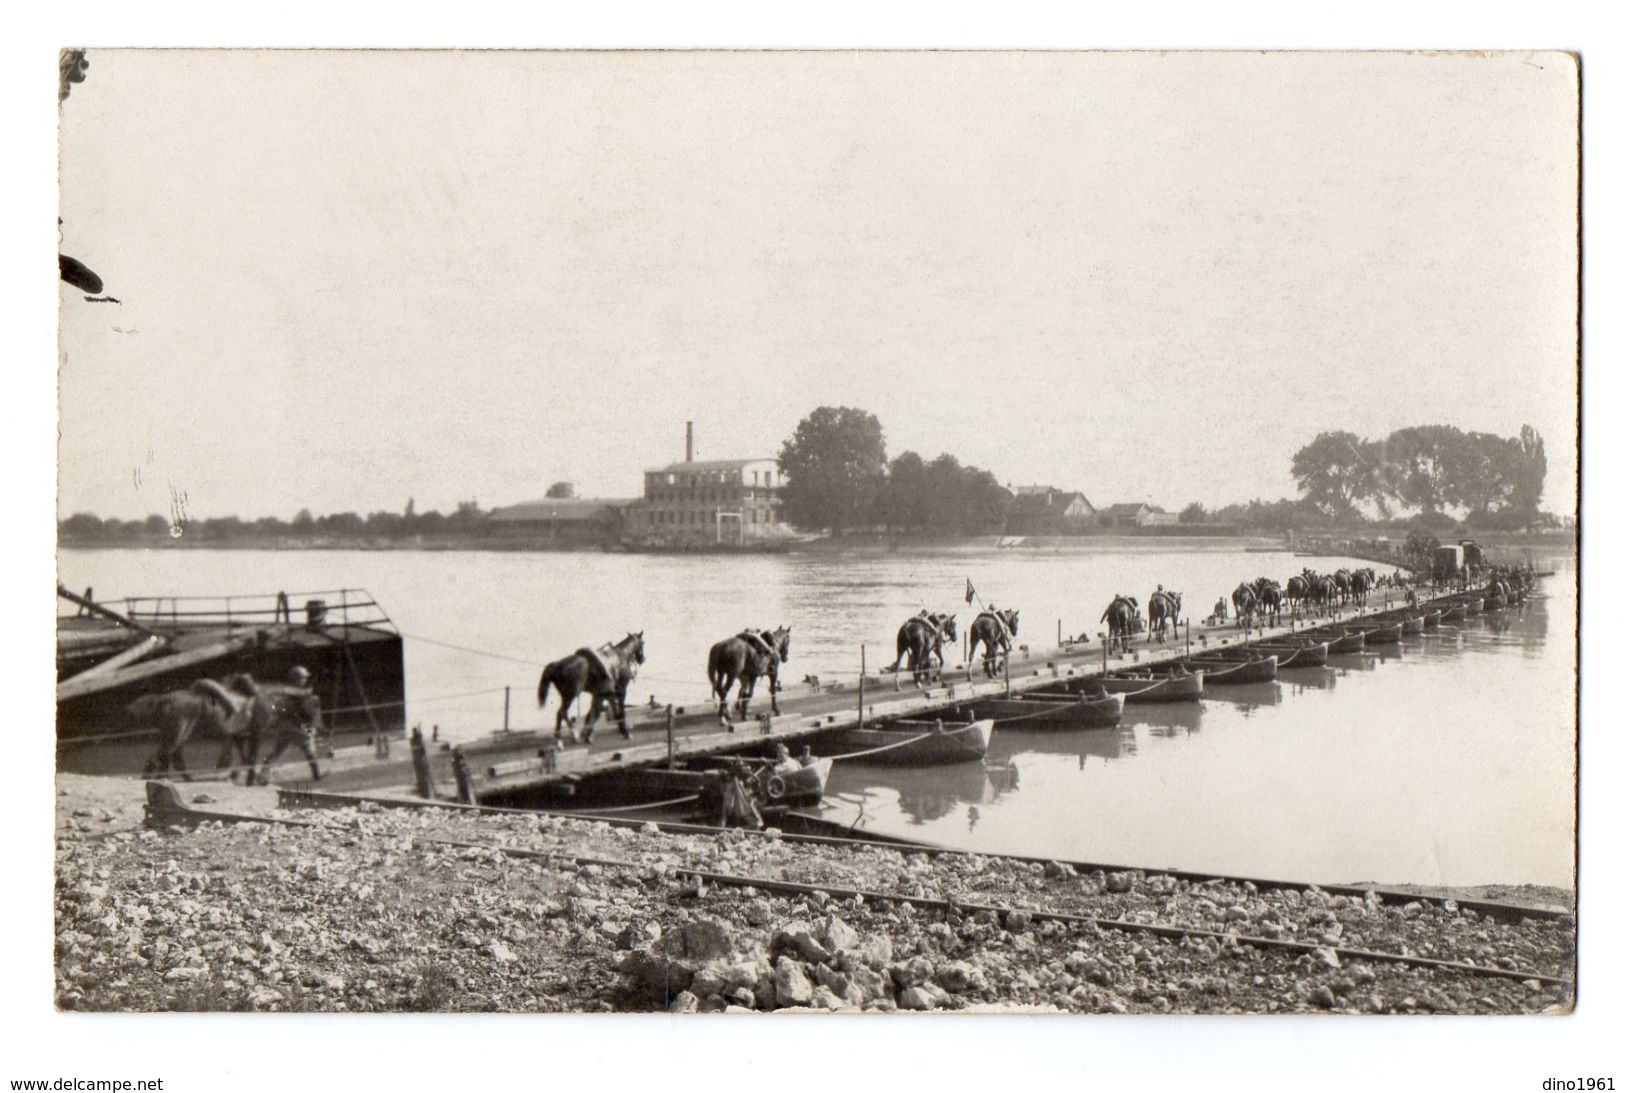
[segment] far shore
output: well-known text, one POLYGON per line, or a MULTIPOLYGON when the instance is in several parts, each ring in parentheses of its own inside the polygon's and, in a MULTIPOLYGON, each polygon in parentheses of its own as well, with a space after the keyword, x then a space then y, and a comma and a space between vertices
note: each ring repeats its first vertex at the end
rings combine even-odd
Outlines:
MULTIPOLYGON (((1306 540, 1368 539, 1380 534, 1402 541, 1402 535, 1380 531, 1319 531, 1290 540, 1271 534, 1214 534, 1157 528, 1142 532, 1015 536, 999 535, 953 536, 896 535, 865 533, 811 539, 763 549, 697 546, 692 550, 648 550, 627 544, 559 543, 519 538, 453 537, 430 539, 245 537, 229 540, 153 538, 109 541, 72 538, 58 540, 59 549, 88 550, 151 550, 172 551, 219 550, 489 552, 658 553, 666 555, 731 555, 741 553, 836 554, 979 552, 1004 549, 1015 553, 1093 553, 1102 551, 1215 550, 1283 551, 1304 554, 1329 553, 1308 547, 1306 540)), ((1577 548, 1576 535, 1568 531, 1528 533, 1462 532, 1441 534, 1440 539, 1474 538, 1486 547, 1572 554, 1577 548)))

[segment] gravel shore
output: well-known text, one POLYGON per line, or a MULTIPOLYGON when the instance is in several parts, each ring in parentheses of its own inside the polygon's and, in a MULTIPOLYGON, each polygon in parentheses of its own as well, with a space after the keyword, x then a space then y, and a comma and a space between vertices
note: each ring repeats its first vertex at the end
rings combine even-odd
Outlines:
POLYGON ((1141 872, 1077 875, 1067 866, 986 857, 814 846, 737 833, 708 837, 545 818, 373 809, 281 813, 266 792, 187 785, 182 797, 209 807, 308 821, 317 827, 214 823, 159 832, 141 828, 141 782, 61 776, 59 790, 56 896, 56 1003, 72 1010, 541 1011, 983 1010, 1013 1008, 1112 1013, 1566 1013, 1573 997, 1568 986, 1348 957, 1347 949, 1423 956, 1573 980, 1574 924, 1569 916, 1498 922, 1452 904, 1336 896, 1317 889, 1266 891, 1227 882, 1197 884, 1141 872), (1216 937, 1165 936, 1043 918, 1043 912, 1210 929, 1216 937), (684 867, 815 886, 813 893, 785 895, 749 886, 702 884, 677 872, 684 867), (950 900, 946 911, 830 895, 822 889, 860 889, 950 900), (1305 953, 1251 945, 1244 937, 1291 939, 1314 947, 1305 953))

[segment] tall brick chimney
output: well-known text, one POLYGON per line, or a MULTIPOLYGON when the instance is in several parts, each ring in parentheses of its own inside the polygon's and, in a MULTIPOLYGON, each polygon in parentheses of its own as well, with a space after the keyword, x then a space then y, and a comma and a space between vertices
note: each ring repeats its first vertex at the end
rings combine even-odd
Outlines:
POLYGON ((694 462, 694 429, 692 421, 686 421, 685 462, 694 462))

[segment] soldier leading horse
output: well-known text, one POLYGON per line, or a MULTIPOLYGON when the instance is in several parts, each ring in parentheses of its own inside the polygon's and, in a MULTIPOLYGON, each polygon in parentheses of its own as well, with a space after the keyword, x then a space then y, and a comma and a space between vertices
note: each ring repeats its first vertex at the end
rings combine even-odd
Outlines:
POLYGON ((590 743, 596 723, 606 701, 612 705, 621 735, 629 739, 631 735, 625 721, 625 701, 627 691, 645 657, 643 633, 638 632, 596 650, 585 647, 544 667, 538 689, 538 706, 545 706, 549 687, 558 688, 561 704, 555 725, 555 737, 562 736, 563 727, 568 724, 574 729, 574 720, 568 713, 576 699, 583 694, 591 695, 592 701, 579 739, 590 743))

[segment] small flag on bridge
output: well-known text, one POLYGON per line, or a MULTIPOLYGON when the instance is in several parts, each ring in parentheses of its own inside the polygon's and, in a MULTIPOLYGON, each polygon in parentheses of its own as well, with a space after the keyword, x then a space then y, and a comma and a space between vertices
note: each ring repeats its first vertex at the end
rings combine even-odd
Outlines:
POLYGON ((965 601, 967 605, 971 604, 976 596, 976 592, 973 585, 968 578, 967 583, 965 597, 965 601))

